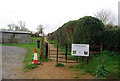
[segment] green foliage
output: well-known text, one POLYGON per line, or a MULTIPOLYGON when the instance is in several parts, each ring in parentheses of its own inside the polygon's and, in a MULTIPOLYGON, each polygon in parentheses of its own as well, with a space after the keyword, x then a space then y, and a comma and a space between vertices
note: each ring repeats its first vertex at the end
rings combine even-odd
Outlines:
POLYGON ((75 43, 79 44, 82 43, 97 44, 101 43, 102 32, 104 31, 104 26, 102 22, 98 19, 90 16, 86 16, 84 17, 79 19, 74 30, 73 37, 74 44, 75 43))
POLYGON ((75 21, 70 21, 64 24, 63 26, 65 30, 67 39, 67 43, 70 44, 72 43, 73 37, 72 39, 73 32, 75 28, 75 26, 78 20, 73 20, 75 21))
POLYGON ((70 44, 72 43, 72 37, 73 31, 75 27, 75 25, 77 22, 77 20, 74 21, 70 21, 66 23, 60 27, 55 31, 51 33, 48 34, 48 40, 55 41, 59 42, 57 43, 62 43, 67 44, 65 43, 70 44))
POLYGON ((39 34, 37 33, 33 34, 31 34, 31 37, 39 37, 39 34))
POLYGON ((120 78, 119 76, 120 74, 119 72, 118 74, 119 70, 118 59, 120 56, 120 54, 116 52, 112 51, 108 51, 107 50, 103 51, 100 55, 93 55, 91 60, 90 58, 88 65, 87 65, 85 61, 81 62, 81 60, 79 64, 72 66, 68 66, 71 68, 76 70, 77 69, 81 71, 82 70, 88 73, 90 73, 94 75, 99 78, 116 78, 114 79, 120 78), (104 59, 104 70, 101 66, 101 57, 105 58, 104 59))
POLYGON ((117 52, 105 50, 102 52, 101 51, 101 56, 103 56, 106 61, 109 59, 113 59, 111 58, 116 59, 117 62, 119 55, 117 52))
POLYGON ((101 67, 103 66, 101 64, 100 67, 99 65, 95 74, 96 77, 110 77, 111 74, 110 73, 107 69, 101 67))
POLYGON ((63 67, 64 65, 65 64, 58 63, 54 66, 59 67, 63 67))
POLYGON ((119 50, 120 48, 120 41, 119 43, 120 39, 120 29, 108 29, 110 30, 106 30, 104 33, 103 42, 104 49, 113 50, 119 50))
POLYGON ((103 48, 109 50, 118 50, 119 52, 120 46, 120 30, 119 28, 108 25, 107 24, 107 28, 105 28, 104 24, 98 19, 90 16, 86 16, 82 18, 81 18, 78 20, 70 21, 64 24, 55 31, 51 33, 48 34, 48 39, 51 41, 55 41, 59 43, 69 44, 74 43, 79 43, 77 44, 84 43, 89 43, 91 45, 98 45, 102 43, 103 44, 103 48))

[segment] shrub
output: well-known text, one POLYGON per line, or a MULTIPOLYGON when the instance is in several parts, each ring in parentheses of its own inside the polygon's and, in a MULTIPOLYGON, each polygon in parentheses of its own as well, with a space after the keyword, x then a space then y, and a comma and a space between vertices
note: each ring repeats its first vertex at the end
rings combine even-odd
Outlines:
POLYGON ((102 22, 98 19, 90 16, 86 16, 84 17, 79 19, 77 24, 76 25, 75 30, 74 28, 73 38, 73 42, 78 44, 83 43, 96 44, 100 44, 101 43, 102 33, 104 30, 104 26, 102 22))
POLYGON ((102 65, 98 66, 97 70, 95 74, 96 74, 96 77, 110 77, 111 74, 110 73, 106 68, 102 68, 102 65))
POLYGON ((120 29, 108 29, 110 30, 106 30, 104 33, 103 39, 103 43, 104 49, 113 50, 120 50, 120 41, 119 43, 120 39, 120 29))

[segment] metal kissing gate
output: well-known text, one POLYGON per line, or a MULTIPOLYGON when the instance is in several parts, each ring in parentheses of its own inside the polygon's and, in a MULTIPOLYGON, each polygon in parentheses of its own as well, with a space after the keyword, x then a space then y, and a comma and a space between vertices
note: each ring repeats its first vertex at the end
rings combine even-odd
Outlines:
POLYGON ((79 59, 80 61, 84 61, 85 60, 88 65, 88 61, 89 62, 91 55, 101 54, 100 53, 102 50, 102 45, 98 46, 90 46, 90 50, 89 48, 90 52, 89 51, 90 55, 89 57, 85 57, 81 56, 83 57, 75 56, 71 56, 71 44, 67 44, 57 43, 46 43, 46 58, 51 58, 56 60, 56 63, 78 63, 79 59))
POLYGON ((68 59, 68 55, 71 55, 71 45, 66 44, 54 43, 46 43, 46 58, 49 58, 56 59, 56 63, 77 63, 78 62, 78 58, 72 58, 72 59, 71 61, 69 57, 68 59), (62 51, 58 50, 60 49, 64 50, 62 51), (69 53, 68 51, 69 49, 69 53), (63 48, 62 49, 62 47, 63 47, 63 48), (64 52, 63 53, 63 51, 64 51, 64 52))

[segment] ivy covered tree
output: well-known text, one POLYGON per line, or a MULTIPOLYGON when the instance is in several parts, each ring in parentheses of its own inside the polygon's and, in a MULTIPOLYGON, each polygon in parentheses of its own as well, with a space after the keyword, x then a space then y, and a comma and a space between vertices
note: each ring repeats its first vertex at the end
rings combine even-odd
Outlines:
POLYGON ((48 33, 48 37, 49 41, 52 37, 54 39, 51 39, 60 43, 69 44, 73 43, 72 42, 72 37, 73 31, 75 27, 75 25, 77 22, 77 20, 73 20, 75 21, 70 21, 64 24, 55 31, 49 34, 48 33))
POLYGON ((78 44, 82 43, 81 44, 85 43, 83 44, 93 44, 91 45, 96 44, 100 44, 102 40, 101 41, 102 37, 101 39, 102 35, 103 30, 104 32, 104 28, 105 28, 103 23, 101 23, 103 22, 98 19, 90 16, 86 16, 84 17, 79 19, 77 22, 76 26, 74 30, 73 37, 73 42, 78 44))
POLYGON ((73 37, 72 39, 73 32, 75 28, 75 26, 77 22, 77 20, 73 20, 75 21, 70 21, 64 24, 63 26, 65 30, 67 39, 67 43, 70 44, 72 43, 73 37))

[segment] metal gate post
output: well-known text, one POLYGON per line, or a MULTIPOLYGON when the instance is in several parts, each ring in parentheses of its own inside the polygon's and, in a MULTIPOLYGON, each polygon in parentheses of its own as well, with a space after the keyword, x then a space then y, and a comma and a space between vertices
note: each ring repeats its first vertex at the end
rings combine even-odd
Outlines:
POLYGON ((46 58, 48 58, 48 43, 46 43, 46 58))
POLYGON ((57 54, 56 59, 56 63, 58 63, 58 43, 57 45, 57 54))
POLYGON ((66 43, 66 51, 65 58, 65 62, 67 62, 67 47, 68 47, 66 43))
POLYGON ((48 56, 50 59, 50 43, 48 43, 48 56))

